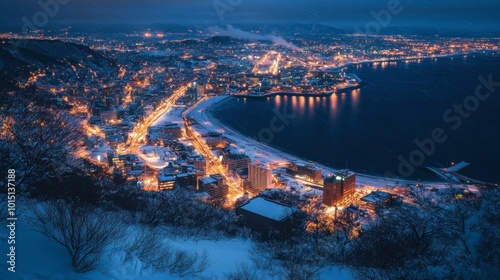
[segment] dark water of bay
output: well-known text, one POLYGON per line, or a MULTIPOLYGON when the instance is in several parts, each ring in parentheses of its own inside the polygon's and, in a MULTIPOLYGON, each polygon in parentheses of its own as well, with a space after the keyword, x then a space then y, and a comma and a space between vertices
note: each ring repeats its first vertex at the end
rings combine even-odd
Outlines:
MULTIPOLYGON (((461 161, 472 163, 460 172, 473 178, 496 183, 500 183, 500 85, 486 100, 480 101, 477 109, 471 111, 469 115, 458 117, 458 112, 449 114, 450 120, 446 121, 442 115, 456 104, 463 105, 465 99, 470 102, 469 110, 475 105, 472 96, 480 83, 478 77, 492 76, 492 80, 500 82, 500 56, 488 54, 432 59, 424 59, 419 62, 399 62, 374 65, 370 63, 347 67, 346 72, 355 72, 366 84, 363 88, 349 92, 325 97, 303 97, 279 96, 261 99, 230 98, 214 106, 211 112, 223 123, 247 136, 258 139, 260 130, 271 127, 270 122, 275 115, 273 109, 295 114, 295 118, 291 120, 282 131, 275 133, 270 145, 292 154, 336 168, 348 167, 355 171, 379 175, 390 172, 403 178, 398 170, 400 155, 407 159, 412 151, 418 149, 415 140, 430 138, 433 129, 442 128, 448 137, 444 143, 437 144, 435 150, 409 177, 415 179, 436 179, 422 166, 430 165, 443 167, 461 161)), ((489 91, 484 86, 479 93, 485 94, 489 91)))

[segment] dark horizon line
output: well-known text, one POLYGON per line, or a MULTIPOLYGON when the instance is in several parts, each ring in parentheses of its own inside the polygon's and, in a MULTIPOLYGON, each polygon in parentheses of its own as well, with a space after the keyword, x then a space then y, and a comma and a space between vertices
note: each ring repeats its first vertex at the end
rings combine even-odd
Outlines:
MULTIPOLYGON (((62 23, 64 22, 51 23, 38 29, 47 32, 53 32, 68 28, 81 29, 88 32, 102 32, 111 31, 116 32, 118 28, 125 28, 124 32, 137 31, 146 31, 150 28, 155 27, 162 27, 157 25, 164 25, 163 27, 171 27, 176 26, 190 28, 204 28, 212 26, 226 26, 230 25, 237 26, 267 26, 308 25, 321 25, 326 27, 348 31, 354 31, 357 27, 362 29, 367 22, 357 20, 355 21, 315 21, 303 20, 287 21, 277 20, 237 22, 203 21, 194 22, 194 21, 173 20, 169 21, 160 21, 156 20, 147 22, 113 22, 109 23, 103 22, 84 22, 62 23)), ((429 30, 433 29, 437 31, 452 32, 483 31, 487 33, 500 33, 499 23, 495 22, 481 22, 482 25, 464 22, 459 27, 458 22, 449 21, 437 23, 430 21, 428 23, 422 22, 409 22, 402 24, 392 24, 382 29, 390 32, 398 29, 417 30, 429 30)), ((0 32, 4 33, 23 34, 23 26, 20 25, 16 27, 5 25, 1 25, 0 32)))

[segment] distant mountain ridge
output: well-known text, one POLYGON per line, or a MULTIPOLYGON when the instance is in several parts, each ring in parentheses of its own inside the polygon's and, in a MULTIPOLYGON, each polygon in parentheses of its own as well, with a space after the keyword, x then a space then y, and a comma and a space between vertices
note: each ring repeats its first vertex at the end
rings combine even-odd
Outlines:
POLYGON ((234 44, 247 43, 250 41, 258 41, 262 43, 267 43, 265 42, 271 43, 271 41, 269 40, 257 40, 243 39, 222 35, 216 35, 206 39, 207 43, 216 44, 227 45, 234 44))
POLYGON ((79 69, 85 68, 99 74, 106 72, 117 70, 116 63, 112 60, 105 57, 100 53, 82 45, 56 40, 22 39, 0 39, 0 90, 11 90, 15 88, 17 83, 25 80, 29 77, 30 73, 42 69, 48 69, 73 67, 79 69))

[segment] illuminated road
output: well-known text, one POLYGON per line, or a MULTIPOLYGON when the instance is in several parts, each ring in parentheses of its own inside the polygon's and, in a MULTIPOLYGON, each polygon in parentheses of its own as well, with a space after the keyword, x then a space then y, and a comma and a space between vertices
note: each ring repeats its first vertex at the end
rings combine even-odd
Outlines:
POLYGON ((128 140, 127 140, 125 153, 129 153, 138 154, 138 149, 141 144, 146 140, 147 131, 149 126, 153 125, 158 119, 170 110, 179 98, 185 95, 188 86, 183 86, 173 92, 173 94, 163 101, 160 104, 154 112, 145 117, 145 119, 136 125, 133 130, 128 140))
MULTIPOLYGON (((185 95, 188 86, 182 86, 173 93, 172 95, 162 102, 154 112, 148 115, 145 119, 135 126, 126 144, 126 148, 124 153, 128 153, 139 154, 139 147, 146 139, 148 128, 152 125, 161 117, 165 114, 168 113, 179 98, 185 95)), ((203 155, 207 162, 207 174, 219 174, 223 177, 225 182, 229 187, 229 198, 236 198, 242 194, 238 187, 238 184, 228 177, 227 173, 222 165, 210 151, 209 147, 205 144, 200 135, 189 127, 185 122, 186 133, 193 139, 193 145, 198 152, 203 155)))
MULTIPOLYGON (((139 148, 142 143, 146 140, 146 136, 148 132, 148 128, 156 122, 160 118, 171 110, 173 106, 179 98, 185 95, 188 86, 182 86, 174 91, 173 94, 166 99, 161 102, 154 112, 148 115, 139 123, 134 127, 132 132, 128 139, 126 145, 126 149, 122 152, 135 154, 139 156, 139 148)), ((155 177, 147 176, 144 181, 144 189, 150 191, 157 191, 157 185, 155 177)), ((147 161, 144 163, 155 170, 155 167, 149 165, 147 161)))
POLYGON ((253 73, 258 74, 270 74, 275 75, 277 74, 279 70, 279 66, 281 58, 281 54, 273 51, 269 51, 261 58, 259 60, 255 65, 252 71, 253 73))
POLYGON ((241 189, 239 188, 239 184, 229 177, 223 165, 219 161, 212 153, 201 137, 201 135, 190 127, 184 119, 184 123, 186 130, 187 136, 191 137, 194 148, 205 158, 207 166, 207 174, 219 174, 223 177, 224 181, 229 187, 228 198, 233 199, 240 197, 243 193, 241 189))

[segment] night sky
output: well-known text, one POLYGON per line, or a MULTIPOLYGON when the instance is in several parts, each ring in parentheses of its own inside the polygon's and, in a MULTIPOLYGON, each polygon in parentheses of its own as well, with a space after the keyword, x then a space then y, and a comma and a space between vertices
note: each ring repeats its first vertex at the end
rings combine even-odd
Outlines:
MULTIPOLYGON (((386 8, 389 1, 399 1, 403 10, 398 14, 392 16, 391 25, 396 26, 441 26, 461 28, 480 28, 499 29, 500 23, 500 1, 496 0, 344 0, 310 0, 304 1, 282 0, 120 0, 39 0, 45 3, 58 1, 67 4, 59 4, 59 11, 49 18, 49 22, 45 27, 81 24, 113 24, 117 23, 142 24, 157 22, 223 24, 233 23, 308 22, 334 24, 340 27, 364 24, 373 19, 371 11, 377 12, 386 8), (214 3, 218 3, 220 8, 227 4, 230 10, 225 11, 221 18, 216 11, 214 3)), ((0 24, 2 31, 19 31, 23 24, 22 17, 32 20, 36 13, 43 10, 36 0, 1 0, 0 7, 0 24)))

